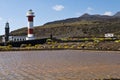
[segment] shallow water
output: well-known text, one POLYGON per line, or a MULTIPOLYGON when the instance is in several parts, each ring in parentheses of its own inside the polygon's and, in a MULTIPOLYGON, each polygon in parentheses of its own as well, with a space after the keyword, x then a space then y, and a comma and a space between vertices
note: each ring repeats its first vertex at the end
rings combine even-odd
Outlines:
POLYGON ((116 78, 120 78, 120 52, 96 51, 88 51, 70 50, 57 50, 55 51, 25 51, 7 52, 0 52, 0 80, 85 80, 103 78, 110 78, 108 77, 116 78))

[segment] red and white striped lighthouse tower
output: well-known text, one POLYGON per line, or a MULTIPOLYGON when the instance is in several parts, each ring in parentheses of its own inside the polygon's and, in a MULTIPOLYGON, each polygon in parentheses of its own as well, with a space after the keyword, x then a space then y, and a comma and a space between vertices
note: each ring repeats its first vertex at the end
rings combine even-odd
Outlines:
POLYGON ((31 40, 35 39, 33 32, 33 24, 34 26, 33 21, 34 23, 33 18, 35 17, 34 13, 31 9, 27 12, 28 22, 28 34, 26 38, 26 40, 31 40))

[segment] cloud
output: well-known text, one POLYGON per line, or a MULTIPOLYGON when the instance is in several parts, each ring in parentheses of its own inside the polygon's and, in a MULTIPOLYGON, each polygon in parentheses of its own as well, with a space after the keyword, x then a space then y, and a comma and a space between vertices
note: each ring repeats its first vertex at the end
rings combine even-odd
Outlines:
POLYGON ((56 11, 61 11, 65 8, 64 7, 63 5, 57 5, 53 6, 53 9, 56 11))
POLYGON ((4 20, 2 19, 4 18, 0 17, 0 21, 4 20))
POLYGON ((75 16, 79 17, 80 15, 81 17, 82 13, 78 12, 74 14, 76 15, 75 16))
POLYGON ((87 8, 85 12, 86 13, 92 13, 93 10, 95 10, 91 7, 87 7, 87 8))
POLYGON ((107 11, 102 15, 106 15, 111 16, 112 14, 112 12, 108 11, 107 11))
POLYGON ((95 10, 93 8, 89 7, 88 6, 87 11, 90 11, 95 10))
POLYGON ((93 11, 95 10, 91 7, 87 7, 84 12, 78 12, 74 14, 77 16, 77 17, 83 15, 85 13, 90 13, 91 15, 92 11, 93 11))

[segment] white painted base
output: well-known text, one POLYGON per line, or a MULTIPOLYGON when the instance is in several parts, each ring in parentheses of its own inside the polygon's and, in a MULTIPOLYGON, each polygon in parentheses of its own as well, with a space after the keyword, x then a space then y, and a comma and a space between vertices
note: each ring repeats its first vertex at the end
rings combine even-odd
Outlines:
POLYGON ((26 40, 34 40, 36 38, 34 37, 26 37, 26 40))
POLYGON ((34 37, 34 35, 32 34, 28 34, 27 37, 34 37))

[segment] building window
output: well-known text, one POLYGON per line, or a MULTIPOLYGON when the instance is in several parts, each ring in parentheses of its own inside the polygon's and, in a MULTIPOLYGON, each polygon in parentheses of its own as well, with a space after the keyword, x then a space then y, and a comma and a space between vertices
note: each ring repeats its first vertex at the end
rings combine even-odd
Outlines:
POLYGON ((15 41, 16 41, 16 39, 12 40, 15 41))
POLYGON ((19 39, 16 40, 19 41, 19 39))

